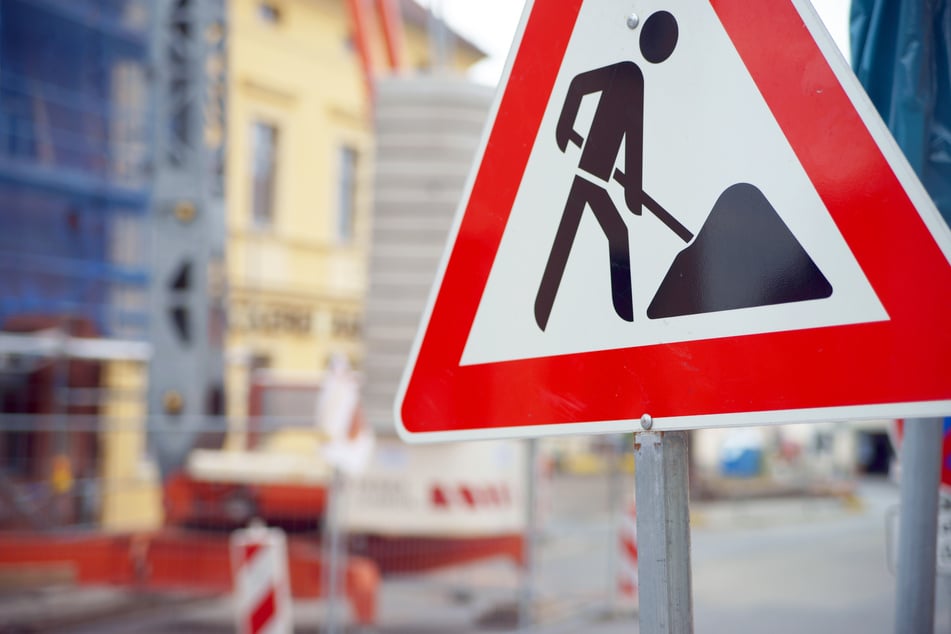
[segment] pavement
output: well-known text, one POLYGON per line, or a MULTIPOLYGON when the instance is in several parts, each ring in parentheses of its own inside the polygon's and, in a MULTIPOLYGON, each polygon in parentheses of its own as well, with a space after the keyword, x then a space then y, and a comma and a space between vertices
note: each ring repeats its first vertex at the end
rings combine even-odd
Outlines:
POLYGON ((8 589, 0 592, 0 634, 33 634, 69 631, 74 628, 95 627, 100 623, 127 618, 134 619, 151 611, 162 611, 187 609, 207 600, 207 598, 167 593, 139 593, 123 589, 104 587, 79 587, 69 584, 55 584, 14 590, 8 589))
MULTIPOLYGON (((884 517, 897 500, 897 489, 886 480, 868 483, 855 496, 730 500, 691 503, 695 619, 701 632, 755 632, 776 615, 784 615, 787 630, 777 621, 769 631, 845 632, 890 631, 894 581, 884 562, 884 517), (807 623, 809 611, 823 616, 818 626, 807 623), (834 625, 835 629, 821 629, 824 621, 834 625)), ((638 632, 636 604, 618 600, 614 587, 616 552, 614 526, 609 516, 583 506, 602 507, 580 488, 571 508, 554 508, 539 541, 532 601, 535 625, 517 631, 553 634, 584 631, 599 634, 638 632)), ((53 632, 72 634, 121 632, 131 634, 224 634, 235 630, 230 597, 202 598, 167 595, 142 595, 114 589, 83 589, 62 585, 0 594, 0 634, 53 632)), ((426 574, 386 578, 381 589, 378 627, 361 629, 351 625, 340 631, 388 634, 467 634, 518 630, 520 596, 525 589, 518 569, 508 560, 490 560, 426 574)), ((297 601, 294 606, 296 633, 322 633, 328 610, 325 601, 297 601)), ((343 605, 335 614, 349 614, 343 605)))

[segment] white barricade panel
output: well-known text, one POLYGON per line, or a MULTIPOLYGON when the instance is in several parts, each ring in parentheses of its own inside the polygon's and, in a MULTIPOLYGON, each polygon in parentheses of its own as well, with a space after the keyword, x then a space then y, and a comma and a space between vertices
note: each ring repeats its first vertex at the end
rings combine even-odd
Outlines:
POLYGON ((393 438, 378 440, 376 458, 363 474, 348 483, 344 521, 348 531, 378 534, 450 537, 468 537, 518 533, 525 528, 527 466, 524 446, 516 441, 507 441, 429 446, 408 446, 393 438))
POLYGON ((269 529, 262 526, 253 527, 236 531, 232 534, 231 545, 232 568, 234 576, 234 596, 238 634, 293 634, 292 605, 288 574, 286 537, 280 529, 269 529))

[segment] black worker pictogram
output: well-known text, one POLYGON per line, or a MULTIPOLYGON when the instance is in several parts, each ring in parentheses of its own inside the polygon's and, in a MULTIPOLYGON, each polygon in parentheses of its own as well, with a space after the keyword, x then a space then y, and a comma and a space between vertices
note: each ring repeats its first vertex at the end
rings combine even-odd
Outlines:
MULTIPOLYGON (((645 81, 641 69, 635 61, 626 60, 579 74, 572 79, 557 122, 555 139, 560 152, 565 152, 569 142, 581 147, 581 154, 534 302, 535 321, 542 331, 547 326, 584 211, 590 209, 607 241, 612 304, 619 319, 635 322, 629 227, 606 187, 612 179, 622 185, 624 204, 634 216, 641 216, 644 207, 686 244, 673 262, 645 312, 649 320, 830 297, 833 288, 757 186, 742 182, 725 188, 696 236, 644 190, 643 178, 645 109, 645 81), (574 127, 584 95, 600 93, 587 137, 583 137, 574 127), (623 171, 615 165, 623 147, 623 171)), ((660 64, 672 56, 679 38, 678 20, 666 10, 652 13, 642 25, 638 39, 641 56, 649 63, 660 64)))

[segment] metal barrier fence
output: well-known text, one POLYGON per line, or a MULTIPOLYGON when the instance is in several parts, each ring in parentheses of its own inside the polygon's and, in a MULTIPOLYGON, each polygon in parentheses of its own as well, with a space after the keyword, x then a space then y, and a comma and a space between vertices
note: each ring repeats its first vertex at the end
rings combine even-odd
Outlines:
MULTIPOLYGON (((341 631, 356 628, 385 632, 530 630, 568 631, 630 605, 617 593, 619 512, 633 493, 633 482, 625 459, 630 439, 605 437, 583 464, 568 464, 562 441, 478 443, 413 449, 392 438, 378 437, 371 462, 361 475, 335 477, 322 452, 327 440, 310 416, 231 421, 221 449, 193 450, 184 469, 163 482, 149 454, 148 422, 141 414, 141 391, 133 387, 104 394, 99 413, 75 414, 0 412, 0 631, 134 631, 233 632, 242 610, 236 589, 250 557, 236 559, 233 535, 256 519, 286 535, 286 576, 295 599, 292 611, 296 631, 341 631), (338 560, 339 584, 328 582, 327 567, 338 560), (461 469, 438 464, 440 453, 461 469), (337 554, 328 552, 328 541, 336 536, 337 554), (257 435, 254 449, 247 447, 251 428, 257 435), (336 585, 336 600, 327 596, 336 585)), ((210 431, 222 429, 220 421, 205 421, 210 431)), ((92 398, 93 394, 73 392, 69 398, 92 398)), ((629 609, 620 618, 633 618, 629 609)))

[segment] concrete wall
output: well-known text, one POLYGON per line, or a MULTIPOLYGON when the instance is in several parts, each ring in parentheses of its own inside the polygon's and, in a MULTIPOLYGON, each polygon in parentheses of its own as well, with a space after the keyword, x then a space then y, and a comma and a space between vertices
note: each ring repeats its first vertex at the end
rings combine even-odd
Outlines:
POLYGON ((376 166, 370 264, 370 283, 365 322, 366 344, 364 402, 368 419, 378 431, 393 432, 392 404, 447 238, 479 141, 494 91, 459 80, 432 78, 386 80, 379 83, 376 116, 376 166))

